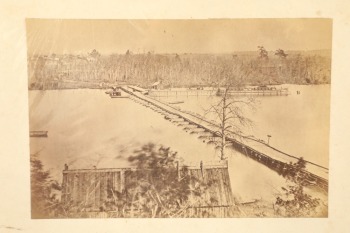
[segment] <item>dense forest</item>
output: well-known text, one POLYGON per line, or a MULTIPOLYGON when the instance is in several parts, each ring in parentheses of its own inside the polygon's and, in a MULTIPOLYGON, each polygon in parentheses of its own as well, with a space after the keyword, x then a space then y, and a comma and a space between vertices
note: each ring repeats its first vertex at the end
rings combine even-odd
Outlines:
POLYGON ((124 54, 102 55, 96 50, 84 55, 58 55, 54 54, 42 55, 28 55, 29 89, 55 89, 64 88, 97 87, 103 84, 125 83, 148 87, 159 80, 163 88, 174 87, 210 86, 219 85, 222 80, 233 77, 240 80, 245 84, 257 85, 278 84, 329 84, 331 80, 331 52, 326 50, 314 51, 285 51, 281 49, 274 51, 267 51, 263 46, 259 46, 257 51, 243 52, 228 54, 156 54, 151 52, 140 54, 134 54, 129 50, 124 54))

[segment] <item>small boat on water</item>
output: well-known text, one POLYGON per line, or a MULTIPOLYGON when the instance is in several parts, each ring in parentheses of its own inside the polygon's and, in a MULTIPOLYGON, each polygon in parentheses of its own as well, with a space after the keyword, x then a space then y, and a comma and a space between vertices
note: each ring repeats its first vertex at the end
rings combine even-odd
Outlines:
POLYGON ((175 101, 171 102, 167 102, 170 104, 180 104, 185 102, 183 101, 175 101))
POLYGON ((126 95, 125 95, 121 92, 120 87, 112 87, 112 90, 106 91, 105 93, 110 95, 111 98, 127 98, 130 96, 126 95))
POLYGON ((48 137, 48 131, 30 131, 30 137, 48 137))

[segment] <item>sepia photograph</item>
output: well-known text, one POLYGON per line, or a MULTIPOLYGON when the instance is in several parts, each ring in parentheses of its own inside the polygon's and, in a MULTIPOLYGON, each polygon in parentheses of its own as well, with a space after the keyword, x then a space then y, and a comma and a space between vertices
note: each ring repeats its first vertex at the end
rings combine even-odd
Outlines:
POLYGON ((28 102, 29 120, 30 204, 31 219, 108 218, 328 218, 330 123, 332 68, 332 19, 322 18, 191 19, 54 19, 26 18, 25 23, 27 50, 28 102))

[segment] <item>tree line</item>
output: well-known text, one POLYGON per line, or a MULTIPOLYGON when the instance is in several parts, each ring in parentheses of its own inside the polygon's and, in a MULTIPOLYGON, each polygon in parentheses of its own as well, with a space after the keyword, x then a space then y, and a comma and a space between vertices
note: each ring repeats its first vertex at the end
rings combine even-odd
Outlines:
POLYGON ((28 58, 29 84, 32 88, 54 82, 102 82, 106 83, 125 82, 146 87, 159 80, 164 87, 188 87, 202 85, 213 86, 230 76, 237 76, 237 70, 246 74, 241 80, 246 84, 258 85, 277 84, 323 84, 331 82, 331 55, 323 52, 289 52, 279 49, 272 53, 266 50, 263 46, 259 46, 256 52, 240 52, 233 54, 156 54, 152 53, 140 54, 134 54, 128 50, 125 54, 101 55, 96 49, 85 55, 61 55, 33 56, 28 58))

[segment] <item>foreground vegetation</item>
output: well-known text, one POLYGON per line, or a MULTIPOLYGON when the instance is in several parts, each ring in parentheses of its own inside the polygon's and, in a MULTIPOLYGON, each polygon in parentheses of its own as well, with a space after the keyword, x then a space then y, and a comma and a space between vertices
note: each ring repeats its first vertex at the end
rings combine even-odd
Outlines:
MULTIPOLYGON (((177 166, 179 158, 176 153, 171 151, 170 148, 159 147, 149 143, 136 151, 128 159, 131 164, 138 168, 139 172, 135 173, 134 182, 130 183, 125 192, 121 193, 114 191, 109 199, 105 201, 100 210, 99 217, 163 217, 193 217, 192 213, 186 211, 190 204, 195 205, 202 204, 207 191, 211 192, 211 187, 215 183, 204 183, 197 177, 190 175, 186 167, 182 167, 180 174, 177 166)), ((305 191, 307 180, 304 176, 302 171, 305 167, 305 161, 301 158, 298 162, 290 164, 288 170, 281 174, 288 181, 286 187, 281 187, 276 195, 276 201, 272 203, 265 200, 255 200, 251 202, 242 202, 234 198, 234 203, 232 207, 231 217, 327 217, 327 206, 318 198, 313 197, 305 191)), ((71 203, 61 203, 60 198, 61 187, 59 183, 51 178, 49 171, 45 170, 37 155, 31 155, 31 202, 32 218, 78 218, 90 217, 86 211, 87 207, 83 205, 77 206, 71 203)), ((215 214, 203 212, 203 217, 215 217, 215 214)), ((216 200, 210 199, 210 203, 205 205, 215 204, 216 200)))
POLYGON ((47 218, 55 216, 57 214, 57 210, 60 209, 60 203, 59 198, 61 190, 61 187, 57 180, 52 179, 49 171, 44 169, 44 167, 41 161, 38 157, 38 154, 31 154, 30 160, 31 170, 31 214, 32 218, 47 218))

